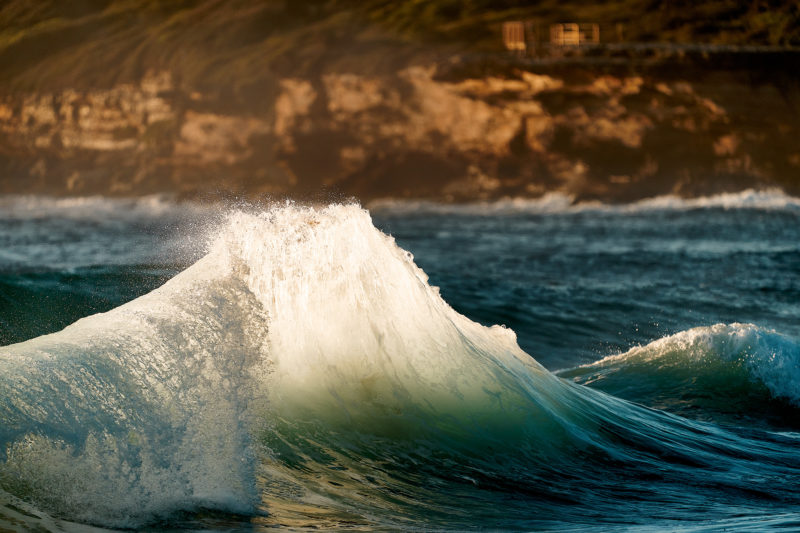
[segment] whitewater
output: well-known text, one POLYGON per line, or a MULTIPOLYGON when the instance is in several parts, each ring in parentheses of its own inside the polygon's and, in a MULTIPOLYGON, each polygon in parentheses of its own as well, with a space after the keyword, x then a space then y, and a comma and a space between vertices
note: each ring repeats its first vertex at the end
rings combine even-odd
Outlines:
POLYGON ((0 322, 7 345, 0 349, 0 526, 11 531, 111 529, 170 530, 338 529, 692 531, 789 529, 800 526, 800 345, 797 334, 800 201, 773 191, 687 201, 660 199, 626 206, 568 205, 558 198, 457 208, 417 204, 303 206, 289 203, 261 207, 211 208, 154 198, 136 201, 13 198, 1 201, 0 322))

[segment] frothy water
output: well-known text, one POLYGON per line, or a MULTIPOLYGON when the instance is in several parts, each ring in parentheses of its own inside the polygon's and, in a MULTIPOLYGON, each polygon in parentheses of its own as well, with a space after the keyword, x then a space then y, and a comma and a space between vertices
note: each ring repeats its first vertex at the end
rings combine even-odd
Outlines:
POLYGON ((34 522, 51 531, 63 520, 109 527, 173 526, 210 508, 263 527, 465 529, 664 528, 686 520, 710 520, 718 527, 743 527, 753 519, 784 528, 796 518, 800 442, 790 419, 798 413, 798 342, 771 328, 735 323, 693 328, 555 376, 521 349, 511 328, 484 326, 451 309, 408 252, 375 227, 370 213, 353 204, 311 208, 282 203, 266 210, 232 210, 214 232, 204 256, 162 286, 108 312, 83 318, 64 330, 0 348, 0 489, 0 525, 34 522), (764 411, 728 399, 742 395, 762 401, 764 411), (765 424, 731 426, 729 421, 757 417, 765 424))

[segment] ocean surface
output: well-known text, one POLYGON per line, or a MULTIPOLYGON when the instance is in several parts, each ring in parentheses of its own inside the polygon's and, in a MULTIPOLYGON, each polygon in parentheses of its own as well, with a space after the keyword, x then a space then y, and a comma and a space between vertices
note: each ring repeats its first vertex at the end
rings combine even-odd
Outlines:
POLYGON ((273 529, 466 531, 798 531, 800 518, 800 200, 776 191, 746 191, 692 200, 664 197, 627 205, 577 204, 562 196, 458 206, 403 202, 360 205, 204 205, 153 197, 137 199, 0 197, 0 531, 263 531, 273 529))

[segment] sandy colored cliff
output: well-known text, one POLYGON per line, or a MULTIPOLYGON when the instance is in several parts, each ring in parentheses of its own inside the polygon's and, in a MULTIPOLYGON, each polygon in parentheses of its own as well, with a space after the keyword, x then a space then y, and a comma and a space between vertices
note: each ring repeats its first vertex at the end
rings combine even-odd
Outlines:
POLYGON ((319 193, 370 199, 384 197, 423 198, 451 201, 537 195, 556 190, 582 198, 624 200, 667 193, 690 195, 749 187, 780 187, 796 193, 800 174, 800 93, 796 86, 753 81, 739 73, 718 70, 700 78, 677 68, 670 73, 587 67, 537 68, 523 64, 504 64, 476 77, 468 60, 451 60, 411 65, 386 75, 326 71, 317 76, 279 78, 260 111, 226 106, 212 95, 179 87, 168 71, 149 72, 137 83, 119 84, 109 89, 19 93, 0 99, 0 193, 138 195, 157 191, 182 195, 286 196, 305 197, 319 193))

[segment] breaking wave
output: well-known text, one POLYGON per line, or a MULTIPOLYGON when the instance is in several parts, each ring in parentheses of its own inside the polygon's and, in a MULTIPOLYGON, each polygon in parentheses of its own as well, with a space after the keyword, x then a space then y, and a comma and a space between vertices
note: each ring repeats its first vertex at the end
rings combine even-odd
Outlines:
MULTIPOLYGON (((207 255, 155 291, 104 314, 84 318, 60 332, 0 349, 0 489, 57 517, 114 527, 134 527, 189 510, 208 508, 271 520, 273 525, 299 528, 313 519, 314 527, 461 528, 483 522, 497 528, 532 529, 570 518, 573 523, 597 524, 589 508, 610 520, 625 510, 619 486, 638 498, 629 510, 647 517, 659 508, 658 494, 681 494, 689 506, 709 501, 707 491, 733 490, 744 472, 753 471, 741 504, 795 487, 800 471, 793 437, 771 437, 770 445, 749 446, 747 438, 707 425, 647 409, 557 377, 521 350, 511 329, 480 326, 451 309, 406 252, 373 226, 369 214, 357 206, 302 207, 286 204, 261 212, 233 211, 212 240, 207 255), (689 483, 697 494, 684 494, 689 483)), ((796 360, 796 345, 776 334, 736 325, 709 332, 710 343, 785 347, 776 358, 788 367, 796 360)), ((743 358, 742 363, 778 395, 797 400, 796 383, 743 358)), ((700 353, 707 342, 687 340, 681 353, 700 353)), ((734 346, 724 353, 752 353, 734 346)))

